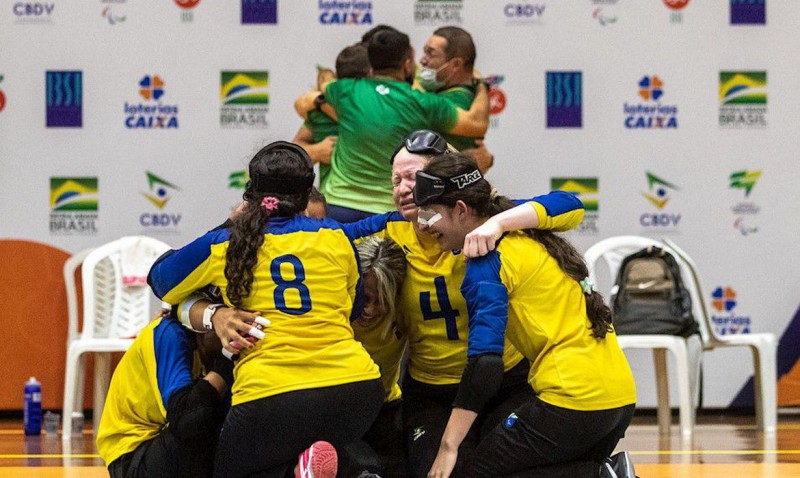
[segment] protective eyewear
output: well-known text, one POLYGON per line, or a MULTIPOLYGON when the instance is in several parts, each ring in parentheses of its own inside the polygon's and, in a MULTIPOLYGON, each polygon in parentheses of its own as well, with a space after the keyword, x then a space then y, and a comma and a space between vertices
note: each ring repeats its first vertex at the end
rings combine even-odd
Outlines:
POLYGON ((416 171, 416 183, 413 192, 414 203, 418 206, 424 206, 449 191, 464 189, 470 185, 475 183, 482 179, 483 177, 479 170, 475 169, 473 171, 449 178, 440 178, 421 171, 416 171))
POLYGON ((449 152, 448 143, 441 135, 433 131, 427 130, 416 130, 407 135, 391 156, 390 160, 390 164, 394 164, 394 159, 401 149, 406 148, 411 154, 426 155, 434 155, 443 154, 449 152))

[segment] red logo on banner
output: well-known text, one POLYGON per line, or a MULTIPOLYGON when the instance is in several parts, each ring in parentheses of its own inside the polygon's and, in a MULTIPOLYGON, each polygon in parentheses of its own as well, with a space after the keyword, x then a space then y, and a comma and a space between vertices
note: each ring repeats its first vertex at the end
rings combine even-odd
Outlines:
POLYGON ((191 9, 197 6, 197 4, 201 1, 199 0, 174 0, 174 1, 180 8, 185 9, 191 9))
POLYGON ((684 8, 688 5, 689 1, 690 0, 663 0, 664 4, 669 8, 675 10, 680 10, 684 8))
POLYGON ((503 91, 496 87, 492 87, 487 94, 489 95, 490 113, 492 115, 496 115, 500 113, 505 109, 507 101, 506 96, 503 91))

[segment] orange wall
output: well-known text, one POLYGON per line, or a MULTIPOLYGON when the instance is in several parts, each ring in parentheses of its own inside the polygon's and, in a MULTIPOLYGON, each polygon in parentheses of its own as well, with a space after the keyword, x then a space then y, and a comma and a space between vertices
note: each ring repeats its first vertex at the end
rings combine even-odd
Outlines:
MULTIPOLYGON (((4 298, 0 313, 0 321, 3 338, 0 348, 0 358, 4 379, 0 388, 0 410, 23 409, 23 387, 29 377, 34 376, 42 383, 43 409, 62 409, 68 321, 65 286, 62 274, 64 263, 71 254, 45 244, 30 241, 0 240, 0 285, 4 298)), ((91 387, 87 387, 84 393, 86 408, 91 406, 91 387)), ((93 362, 90 357, 87 363, 87 376, 91 377, 93 362)))

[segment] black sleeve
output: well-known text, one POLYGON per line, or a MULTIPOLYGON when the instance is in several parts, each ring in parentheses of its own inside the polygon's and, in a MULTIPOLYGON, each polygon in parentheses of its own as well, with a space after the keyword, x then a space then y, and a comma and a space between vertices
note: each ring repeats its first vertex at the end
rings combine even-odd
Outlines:
POLYGON ((220 412, 222 405, 222 399, 216 389, 207 381, 202 379, 180 389, 172 394, 167 407, 167 420, 173 433, 180 439, 190 439, 206 435, 212 435, 217 433, 221 423, 220 412))
POLYGON ((492 353, 487 353, 467 358, 468 362, 465 368, 453 406, 479 413, 484 404, 497 393, 500 388, 503 377, 504 366, 502 356, 492 353))

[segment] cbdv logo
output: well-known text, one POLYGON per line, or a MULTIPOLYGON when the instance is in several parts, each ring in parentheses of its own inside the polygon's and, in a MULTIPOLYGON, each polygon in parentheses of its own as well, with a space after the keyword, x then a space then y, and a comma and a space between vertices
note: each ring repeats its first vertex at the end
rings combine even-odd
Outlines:
POLYGON ((146 75, 139 81, 138 88, 140 97, 146 101, 140 102, 124 103, 125 125, 127 129, 179 129, 178 114, 178 105, 162 104, 161 99, 165 93, 165 83, 159 75, 146 75))
POLYGON ((46 127, 82 127, 82 71, 46 71, 46 127))
POLYGON ((499 119, 497 115, 503 112, 507 104, 507 98, 505 92, 498 87, 504 80, 504 75, 494 75, 486 77, 489 87, 488 91, 490 110, 490 127, 495 128, 499 126, 499 119))
POLYGON ((624 109, 625 119, 624 123, 626 128, 631 129, 674 129, 678 127, 677 115, 678 109, 676 105, 662 104, 661 100, 664 94, 664 82, 656 75, 642 77, 638 84, 638 96, 645 101, 637 103, 624 103, 624 109))
POLYGON ((172 193, 176 191, 181 191, 179 187, 149 171, 146 171, 147 182, 149 191, 140 193, 153 205, 158 209, 154 212, 145 212, 140 215, 139 220, 140 225, 150 231, 157 231, 171 233, 178 233, 177 228, 183 216, 179 213, 169 213, 161 212, 172 198, 172 193))
POLYGON ((749 25, 766 24, 766 0, 730 0, 730 23, 733 25, 749 25))
POLYGON ((12 7, 12 11, 15 17, 15 23, 20 24, 53 24, 53 15, 55 3, 33 2, 15 2, 12 7))
POLYGON ((121 14, 117 6, 127 3, 127 0, 101 0, 101 4, 104 5, 102 12, 102 17, 112 26, 123 22, 127 19, 126 15, 121 14))
POLYGON ((618 17, 614 12, 614 7, 612 7, 618 3, 618 0, 591 0, 592 8, 592 18, 602 26, 606 26, 614 24, 618 21, 618 17))
MULTIPOLYGON (((677 186, 663 179, 648 171, 646 174, 648 186, 648 192, 642 192, 642 196, 646 198, 658 211, 662 211, 671 199, 671 192, 680 190, 677 186)), ((662 231, 677 228, 682 216, 678 213, 658 212, 654 213, 650 212, 641 214, 640 219, 640 225, 644 227, 654 227, 658 228, 662 231)))
POLYGON ((546 73, 546 102, 547 106, 546 119, 547 128, 582 128, 582 71, 566 71, 562 72, 554 71, 546 73))
POLYGON ((241 0, 241 24, 277 24, 277 0, 241 0))
POLYGON ((50 213, 49 228, 51 234, 64 235, 94 235, 98 232, 97 228, 98 212, 98 177, 50 177, 50 213))
POLYGON ((752 322, 751 317, 734 315, 733 309, 737 306, 736 291, 730 286, 720 287, 715 288, 711 295, 713 310, 711 319, 714 324, 715 330, 719 335, 726 335, 750 333, 750 327, 752 322))
POLYGON ((227 128, 264 128, 268 127, 267 116, 269 110, 269 95, 267 90, 269 83, 269 71, 221 71, 221 89, 220 126, 227 128))
POLYGON ((683 15, 682 11, 688 4, 690 0, 663 0, 664 5, 671 11, 670 16, 670 21, 673 23, 681 23, 683 19, 683 15))
POLYGON ((561 190, 574 194, 580 199, 584 206, 584 219, 580 225, 574 230, 576 233, 588 235, 597 235, 599 232, 597 223, 599 218, 599 195, 598 178, 594 177, 553 177, 551 180, 551 190, 561 190))
POLYGON ((720 76, 720 83, 719 92, 720 102, 719 123, 721 127, 730 128, 751 128, 758 129, 767 127, 767 71, 721 71, 720 76))
POLYGON ((461 24, 463 21, 462 14, 463 4, 462 0, 416 0, 414 4, 414 21, 416 25, 446 25, 461 24))
POLYGON ((175 4, 180 8, 181 14, 181 21, 186 23, 194 21, 194 10, 197 6, 201 0, 174 0, 175 4))
POLYGON ((503 8, 503 13, 508 24, 543 24, 542 18, 545 12, 546 4, 542 3, 506 3, 503 8))
POLYGON ((760 208, 756 203, 747 200, 761 175, 762 171, 753 171, 744 170, 732 172, 729 177, 729 187, 732 189, 740 189, 744 191, 745 201, 739 202, 732 206, 731 209, 735 216, 733 225, 735 230, 743 236, 748 236, 758 232, 759 227, 753 224, 755 217, 759 214, 760 208))
POLYGON ((318 0, 319 12, 319 22, 324 25, 359 25, 372 24, 372 1, 366 1, 318 0))

